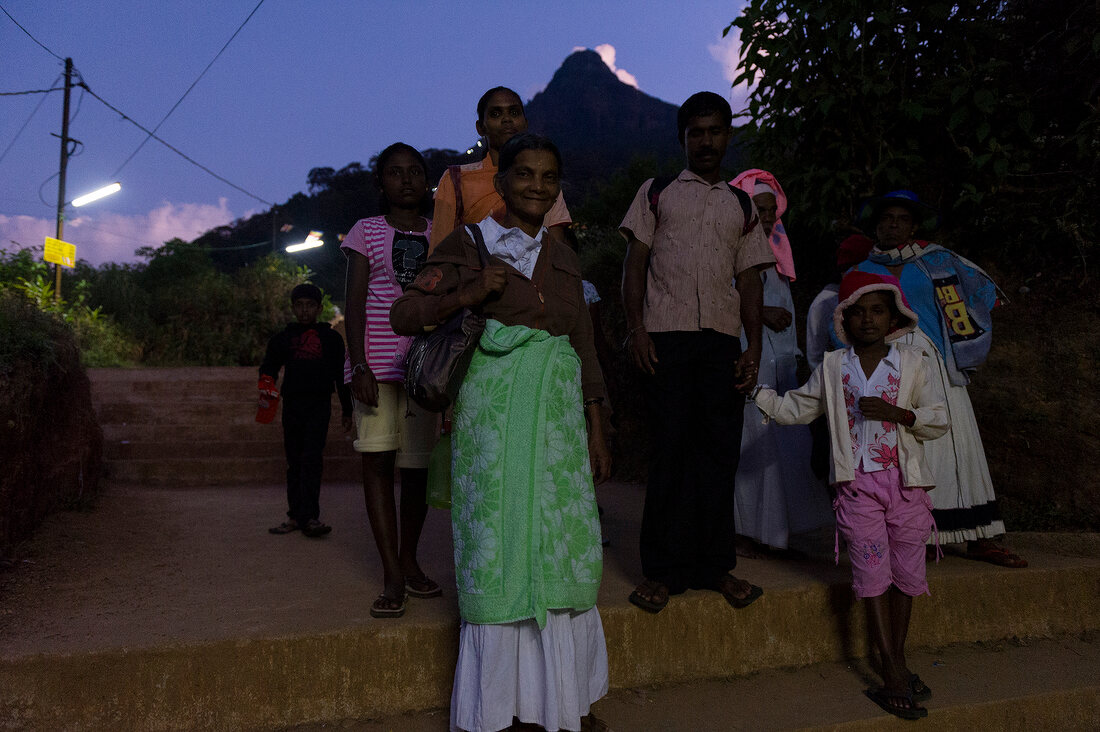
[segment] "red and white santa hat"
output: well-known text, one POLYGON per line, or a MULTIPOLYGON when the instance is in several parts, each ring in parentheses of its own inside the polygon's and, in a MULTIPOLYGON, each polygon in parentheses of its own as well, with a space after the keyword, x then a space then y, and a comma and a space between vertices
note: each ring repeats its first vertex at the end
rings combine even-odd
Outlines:
POLYGON ((892 341, 916 329, 919 317, 910 307, 901 289, 900 282, 893 276, 857 271, 851 271, 842 278, 838 295, 838 304, 834 311, 834 326, 837 336, 841 342, 847 345, 852 344, 844 329, 844 312, 865 294, 876 291, 892 292, 900 316, 900 320, 896 329, 887 335, 886 340, 892 341))

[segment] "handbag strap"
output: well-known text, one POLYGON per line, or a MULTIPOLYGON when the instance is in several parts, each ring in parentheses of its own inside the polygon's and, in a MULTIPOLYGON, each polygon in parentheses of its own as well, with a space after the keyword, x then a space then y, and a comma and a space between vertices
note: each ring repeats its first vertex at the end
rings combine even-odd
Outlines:
POLYGON ((477 224, 470 224, 466 227, 475 242, 479 257, 480 264, 484 268, 489 266, 489 253, 486 246, 482 232, 477 224))

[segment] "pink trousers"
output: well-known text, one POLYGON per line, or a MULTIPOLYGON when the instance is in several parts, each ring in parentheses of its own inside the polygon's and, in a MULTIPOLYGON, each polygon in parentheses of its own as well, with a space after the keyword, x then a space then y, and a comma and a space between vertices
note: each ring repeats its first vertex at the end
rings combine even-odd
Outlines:
POLYGON ((857 467, 854 481, 838 483, 834 505, 837 529, 847 542, 853 575, 853 589, 858 598, 874 597, 885 593, 892 583, 904 594, 914 596, 928 593, 925 568, 925 543, 934 527, 931 498, 923 488, 906 488, 902 486, 900 473, 897 468, 866 473, 857 467))

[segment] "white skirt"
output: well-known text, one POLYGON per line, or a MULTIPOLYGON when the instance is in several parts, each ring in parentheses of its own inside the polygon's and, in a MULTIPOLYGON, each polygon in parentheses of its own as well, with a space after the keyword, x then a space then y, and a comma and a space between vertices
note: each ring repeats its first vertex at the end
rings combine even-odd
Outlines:
POLYGON ((751 402, 745 408, 740 459, 735 480, 735 533, 776 549, 787 549, 790 535, 807 532, 833 524, 834 518, 825 484, 814 475, 810 462, 812 439, 809 428, 804 425, 783 426, 773 421, 763 425, 759 409, 751 402))
POLYGON ((954 543, 983 538, 992 538, 1005 532, 1003 520, 980 516, 974 509, 996 501, 995 495, 976 419, 966 387, 951 385, 945 365, 935 345, 921 331, 917 330, 901 338, 896 342, 914 345, 922 349, 936 368, 930 370, 933 386, 944 393, 952 426, 944 436, 923 443, 926 459, 933 473, 936 486, 930 493, 935 512, 962 510, 965 521, 964 527, 939 527, 939 542, 954 543))
POLYGON ((461 623, 459 653, 451 701, 450 728, 453 732, 495 732, 511 726, 514 716, 523 722, 536 724, 551 732, 555 730, 579 731, 581 718, 589 713, 590 705, 608 692, 608 668, 605 638, 598 610, 594 607, 586 611, 550 610, 545 628, 541 630, 533 619, 507 624, 487 624, 461 623))
MULTIPOLYGON (((814 475, 810 463, 812 436, 806 425, 780 425, 774 421, 764 424, 758 408, 750 401, 744 409, 740 459, 735 478, 735 533, 774 548, 788 548, 789 535, 807 532, 833 524, 834 518, 825 484, 814 475)), ((781 394, 797 386, 797 356, 799 352, 793 320, 787 329, 778 333, 764 327, 758 380, 781 394)), ((794 310, 788 282, 772 270, 765 272, 765 304, 784 308, 793 314, 794 310)), ((742 334, 742 348, 747 347, 747 341, 742 334)))

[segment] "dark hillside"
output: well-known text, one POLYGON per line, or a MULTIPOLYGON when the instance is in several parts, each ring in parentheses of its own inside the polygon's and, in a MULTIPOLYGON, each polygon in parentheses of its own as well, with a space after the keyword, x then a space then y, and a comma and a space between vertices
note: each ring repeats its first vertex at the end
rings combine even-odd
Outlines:
POLYGON ((572 187, 570 200, 580 202, 596 185, 630 164, 634 158, 643 157, 659 163, 683 157, 676 136, 676 105, 652 97, 620 81, 593 50, 576 51, 567 57, 548 85, 527 104, 527 112, 532 130, 550 137, 561 148, 565 161, 565 177, 572 187))

